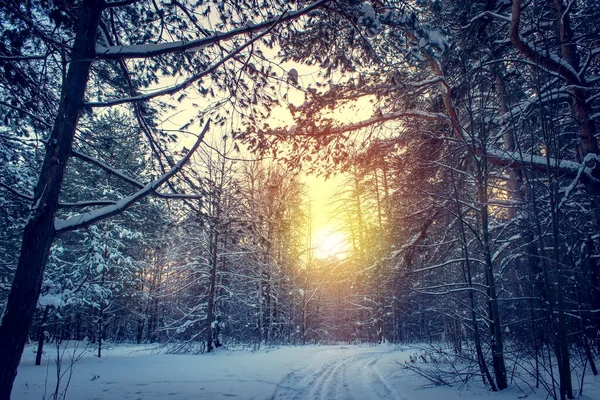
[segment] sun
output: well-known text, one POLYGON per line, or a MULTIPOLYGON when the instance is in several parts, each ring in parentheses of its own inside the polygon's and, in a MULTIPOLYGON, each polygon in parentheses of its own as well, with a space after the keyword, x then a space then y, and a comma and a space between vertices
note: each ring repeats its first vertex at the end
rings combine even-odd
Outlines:
POLYGON ((345 255, 348 249, 348 241, 346 236, 343 232, 336 231, 331 228, 326 227, 321 229, 313 236, 313 243, 314 253, 317 258, 323 259, 332 257, 336 257, 340 259, 345 257, 345 255))
POLYGON ((323 176, 305 175, 301 178, 307 187, 308 201, 307 206, 310 217, 310 226, 312 249, 314 257, 321 259, 333 257, 340 259, 344 259, 349 251, 351 243, 347 234, 339 230, 336 226, 335 210, 336 204, 331 200, 336 197, 336 193, 343 185, 346 178, 343 174, 331 175, 327 180, 323 176))

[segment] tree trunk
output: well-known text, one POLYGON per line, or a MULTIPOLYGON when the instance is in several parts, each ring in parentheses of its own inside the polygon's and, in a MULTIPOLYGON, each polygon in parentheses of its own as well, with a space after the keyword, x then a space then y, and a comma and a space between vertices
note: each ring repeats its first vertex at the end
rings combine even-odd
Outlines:
POLYGON ((464 223, 463 214, 459 200, 459 193, 457 189, 454 174, 454 170, 451 170, 452 181, 456 198, 456 204, 458 220, 461 238, 462 250, 462 254, 464 258, 463 267, 463 273, 466 272, 464 277, 469 289, 468 293, 469 301, 474 344, 475 344, 477 360, 484 384, 488 381, 492 391, 497 391, 496 385, 491 375, 482 350, 480 334, 476 316, 476 312, 471 269, 468 244, 464 223))
POLYGON ((492 363, 498 389, 502 390, 507 388, 507 381, 503 350, 503 343, 502 330, 500 320, 492 258, 491 255, 489 227, 488 192, 487 182, 488 178, 487 167, 487 163, 484 150, 484 155, 480 165, 477 166, 478 190, 482 235, 482 241, 484 256, 486 279, 488 287, 489 304, 492 340, 491 346, 492 354, 492 363))
POLYGON ((45 327, 50 307, 51 306, 46 306, 44 310, 43 314, 38 331, 38 344, 36 356, 35 365, 37 366, 41 365, 45 335, 45 327))
POLYGON ((82 6, 71 59, 66 79, 63 84, 59 109, 47 146, 45 157, 35 191, 32 212, 24 230, 19 260, 0 327, 0 373, 0 399, 9 399, 16 373, 39 297, 44 271, 52 243, 56 235, 54 222, 67 161, 70 155, 73 140, 83 101, 90 68, 95 52, 95 37, 102 9, 103 0, 84 0, 82 6))
MULTIPOLYGON (((591 107, 584 91, 581 87, 586 87, 586 84, 580 84, 573 87, 571 91, 571 112, 579 124, 580 134, 580 143, 577 156, 581 162, 588 153, 598 153, 598 145, 596 137, 597 129, 594 119, 591 116, 591 107)), ((560 43, 562 59, 572 66, 574 71, 580 71, 580 62, 570 20, 570 14, 572 7, 566 10, 562 0, 552 0, 550 5, 554 10, 556 21, 557 31, 560 43)), ((572 84, 575 82, 568 82, 572 84)))
MULTIPOLYGON (((98 348, 97 357, 100 358, 102 353, 102 343, 104 331, 105 302, 101 296, 100 300, 100 304, 98 324, 98 348)), ((101 287, 104 288, 106 280, 106 266, 102 271, 101 287)), ((108 250, 109 249, 105 248, 104 257, 106 260, 108 257, 108 250)))
MULTIPOLYGON (((565 68, 553 58, 538 53, 521 39, 519 31, 521 12, 521 0, 514 0, 512 6, 512 15, 510 27, 510 41, 516 49, 531 61, 557 73, 561 75, 567 84, 571 85, 572 102, 571 107, 575 118, 579 124, 579 134, 578 155, 581 161, 589 153, 597 154, 599 149, 597 140, 595 136, 597 128, 594 119, 590 118, 591 114, 591 108, 585 92, 589 84, 571 71, 577 71, 578 61, 569 21, 569 12, 565 13, 562 1, 558 0, 553 2, 556 15, 561 45, 561 58, 573 68, 565 68)), ((591 173, 596 177, 600 172, 600 168, 594 167, 591 173)), ((590 189, 597 191, 597 184, 591 182, 590 189)))
POLYGON ((574 399, 571 375, 569 350, 568 345, 568 336, 565 311, 563 288, 564 284, 562 275, 560 258, 559 253, 559 226, 558 205, 555 203, 558 198, 558 184, 552 181, 554 188, 554 194, 550 196, 550 205, 552 213, 553 237, 553 257, 556 268, 557 278, 556 286, 557 296, 558 320, 558 332, 557 336, 558 340, 556 352, 559 371, 560 385, 560 393, 561 399, 574 399))
POLYGON ((365 258, 365 237, 363 215, 362 207, 361 200, 362 202, 361 194, 359 176, 355 166, 352 173, 353 175, 353 180, 355 193, 354 194, 354 200, 356 203, 356 218, 358 226, 358 242, 360 255, 362 260, 366 259, 365 258))
POLYGON ((82 326, 81 314, 78 312, 75 317, 75 340, 82 340, 82 335, 81 333, 82 329, 81 324, 82 326))
MULTIPOLYGON (((509 152, 516 152, 514 133, 511 127, 508 115, 509 111, 509 107, 506 90, 504 83, 504 79, 499 73, 495 73, 496 79, 497 96, 499 104, 499 113, 502 117, 501 124, 504 133, 503 138, 504 149, 509 152)), ((522 181, 522 174, 520 168, 508 168, 508 175, 509 178, 507 184, 509 199, 513 202, 508 209, 508 215, 511 220, 515 219, 517 215, 517 208, 515 203, 522 203, 524 199, 521 191, 522 181)))
MULTIPOLYGON (((218 260, 218 234, 217 227, 213 225, 212 230, 213 230, 211 240, 211 263, 210 278, 208 299, 207 312, 206 352, 208 353, 213 350, 213 333, 214 311, 214 303, 216 283, 218 260)), ((219 218, 218 211, 217 213, 217 221, 219 218)), ((214 222, 216 226, 218 222, 214 222)))
POLYGON ((97 357, 101 359, 102 349, 103 330, 104 318, 104 306, 102 302, 100 309, 100 313, 98 323, 98 346, 97 357))
POLYGON ((137 344, 141 344, 142 343, 144 327, 145 325, 145 319, 143 318, 138 318, 137 323, 136 342, 137 344))

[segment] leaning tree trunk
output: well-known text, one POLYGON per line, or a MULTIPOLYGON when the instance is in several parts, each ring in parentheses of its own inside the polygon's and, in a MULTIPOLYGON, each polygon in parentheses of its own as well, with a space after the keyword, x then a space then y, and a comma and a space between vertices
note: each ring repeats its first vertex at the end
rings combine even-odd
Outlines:
POLYGON ((83 0, 71 60, 66 78, 63 84, 59 109, 47 144, 45 157, 35 191, 31 215, 24 229, 19 260, 0 328, 0 399, 9 399, 19 363, 34 314, 41 287, 42 280, 51 245, 56 235, 54 223, 67 161, 70 155, 73 140, 83 102, 91 64, 95 54, 95 38, 103 4, 103 0, 83 0))

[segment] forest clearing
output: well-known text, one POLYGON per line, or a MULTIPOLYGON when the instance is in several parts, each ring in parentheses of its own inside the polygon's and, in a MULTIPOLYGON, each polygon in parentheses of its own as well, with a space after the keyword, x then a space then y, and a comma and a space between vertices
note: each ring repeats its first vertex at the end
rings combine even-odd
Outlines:
MULTIPOLYGON (((529 384, 517 378, 505 393, 491 392, 480 382, 437 386, 414 372, 407 369, 406 365, 435 363, 435 356, 423 361, 427 346, 367 345, 290 346, 252 351, 246 350, 220 350, 212 355, 183 355, 165 354, 164 349, 135 345, 110 346, 102 360, 95 357, 93 349, 86 349, 82 343, 75 349, 74 343, 65 343, 67 349, 63 363, 63 374, 70 365, 71 354, 79 359, 72 364, 74 372, 70 381, 66 372, 57 392, 67 394, 67 398, 76 400, 151 399, 170 399, 174 400, 197 399, 301 400, 374 399, 409 400, 509 399, 526 398, 534 400, 543 400, 547 395, 542 392, 535 394, 529 384)), ((29 347, 25 352, 14 390, 14 397, 24 400, 34 400, 51 397, 56 388, 55 349, 48 349, 48 360, 42 368, 34 366, 35 347, 29 347)), ((587 378, 585 395, 578 398, 584 400, 600 398, 600 381, 589 374, 587 378)))

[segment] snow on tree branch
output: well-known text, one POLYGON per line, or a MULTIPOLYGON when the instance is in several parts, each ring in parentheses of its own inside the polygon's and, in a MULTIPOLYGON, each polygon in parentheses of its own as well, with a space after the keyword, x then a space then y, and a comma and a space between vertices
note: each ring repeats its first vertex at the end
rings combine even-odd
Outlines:
POLYGON ((270 31, 274 25, 295 19, 327 3, 330 0, 319 0, 304 8, 293 12, 286 12, 282 16, 264 21, 258 24, 251 24, 249 23, 242 27, 225 32, 216 32, 211 36, 187 42, 185 41, 177 41, 166 43, 138 45, 123 45, 106 47, 101 45, 96 45, 96 59, 110 59, 114 60, 132 58, 144 58, 158 56, 177 52, 190 51, 197 51, 207 46, 244 34, 256 32, 268 28, 270 31))
MULTIPOLYGON (((73 151, 72 154, 76 157, 83 161, 94 165, 106 172, 140 189, 145 187, 146 185, 139 181, 127 175, 103 162, 100 161, 88 155, 78 151, 73 151)), ((165 193, 156 191, 152 194, 160 198, 177 199, 196 199, 200 198, 200 195, 194 194, 190 195, 177 193, 165 193)), ((65 205, 61 204, 61 207, 79 206, 84 202, 79 202, 72 205, 65 205)))
POLYGON ((67 218, 67 220, 55 219, 55 231, 59 234, 63 232, 79 229, 118 214, 124 211, 137 202, 149 195, 157 189, 183 168, 183 166, 187 163, 203 141, 204 137, 210 126, 210 119, 205 125, 197 140, 189 152, 174 166, 167 172, 157 179, 149 183, 140 190, 132 195, 122 199, 113 204, 94 210, 67 218))
POLYGON ((320 136, 321 135, 332 135, 341 134, 357 130, 388 121, 413 118, 429 120, 448 120, 447 116, 441 113, 435 113, 418 110, 408 110, 383 114, 355 123, 348 124, 329 129, 324 129, 320 131, 304 132, 300 132, 297 127, 292 127, 288 130, 288 134, 293 135, 320 136))
POLYGON ((133 4, 141 0, 105 0, 104 8, 113 8, 122 7, 133 4))
POLYGON ((81 201, 69 203, 61 203, 59 204, 59 208, 80 208, 94 206, 102 206, 113 205, 117 203, 116 201, 110 200, 90 200, 88 201, 81 201))
POLYGON ((582 79, 569 63, 562 59, 550 53, 544 56, 544 51, 529 43, 520 35, 519 30, 521 11, 521 7, 520 0, 514 0, 512 8, 512 20, 510 24, 510 40, 517 49, 528 58, 533 61, 538 61, 540 65, 552 71, 560 73, 570 84, 582 84, 582 79))
POLYGON ((205 76, 213 72, 223 64, 260 39, 268 34, 279 22, 279 20, 275 20, 268 29, 253 38, 230 52, 224 57, 207 68, 180 83, 167 88, 146 94, 101 102, 89 102, 85 104, 92 107, 108 107, 126 103, 147 101, 155 97, 174 94, 191 86, 191 85, 205 76))
MULTIPOLYGON (((489 163, 498 166, 502 166, 511 168, 528 167, 538 171, 546 171, 548 166, 546 157, 539 156, 528 154, 521 154, 518 152, 510 152, 492 149, 486 149, 486 158, 489 163)), ((550 158, 549 163, 550 168, 557 168, 559 172, 565 175, 574 177, 578 175, 581 168, 582 164, 576 162, 564 160, 557 160, 550 158)), ((584 173, 591 172, 591 168, 585 167, 584 173)))

